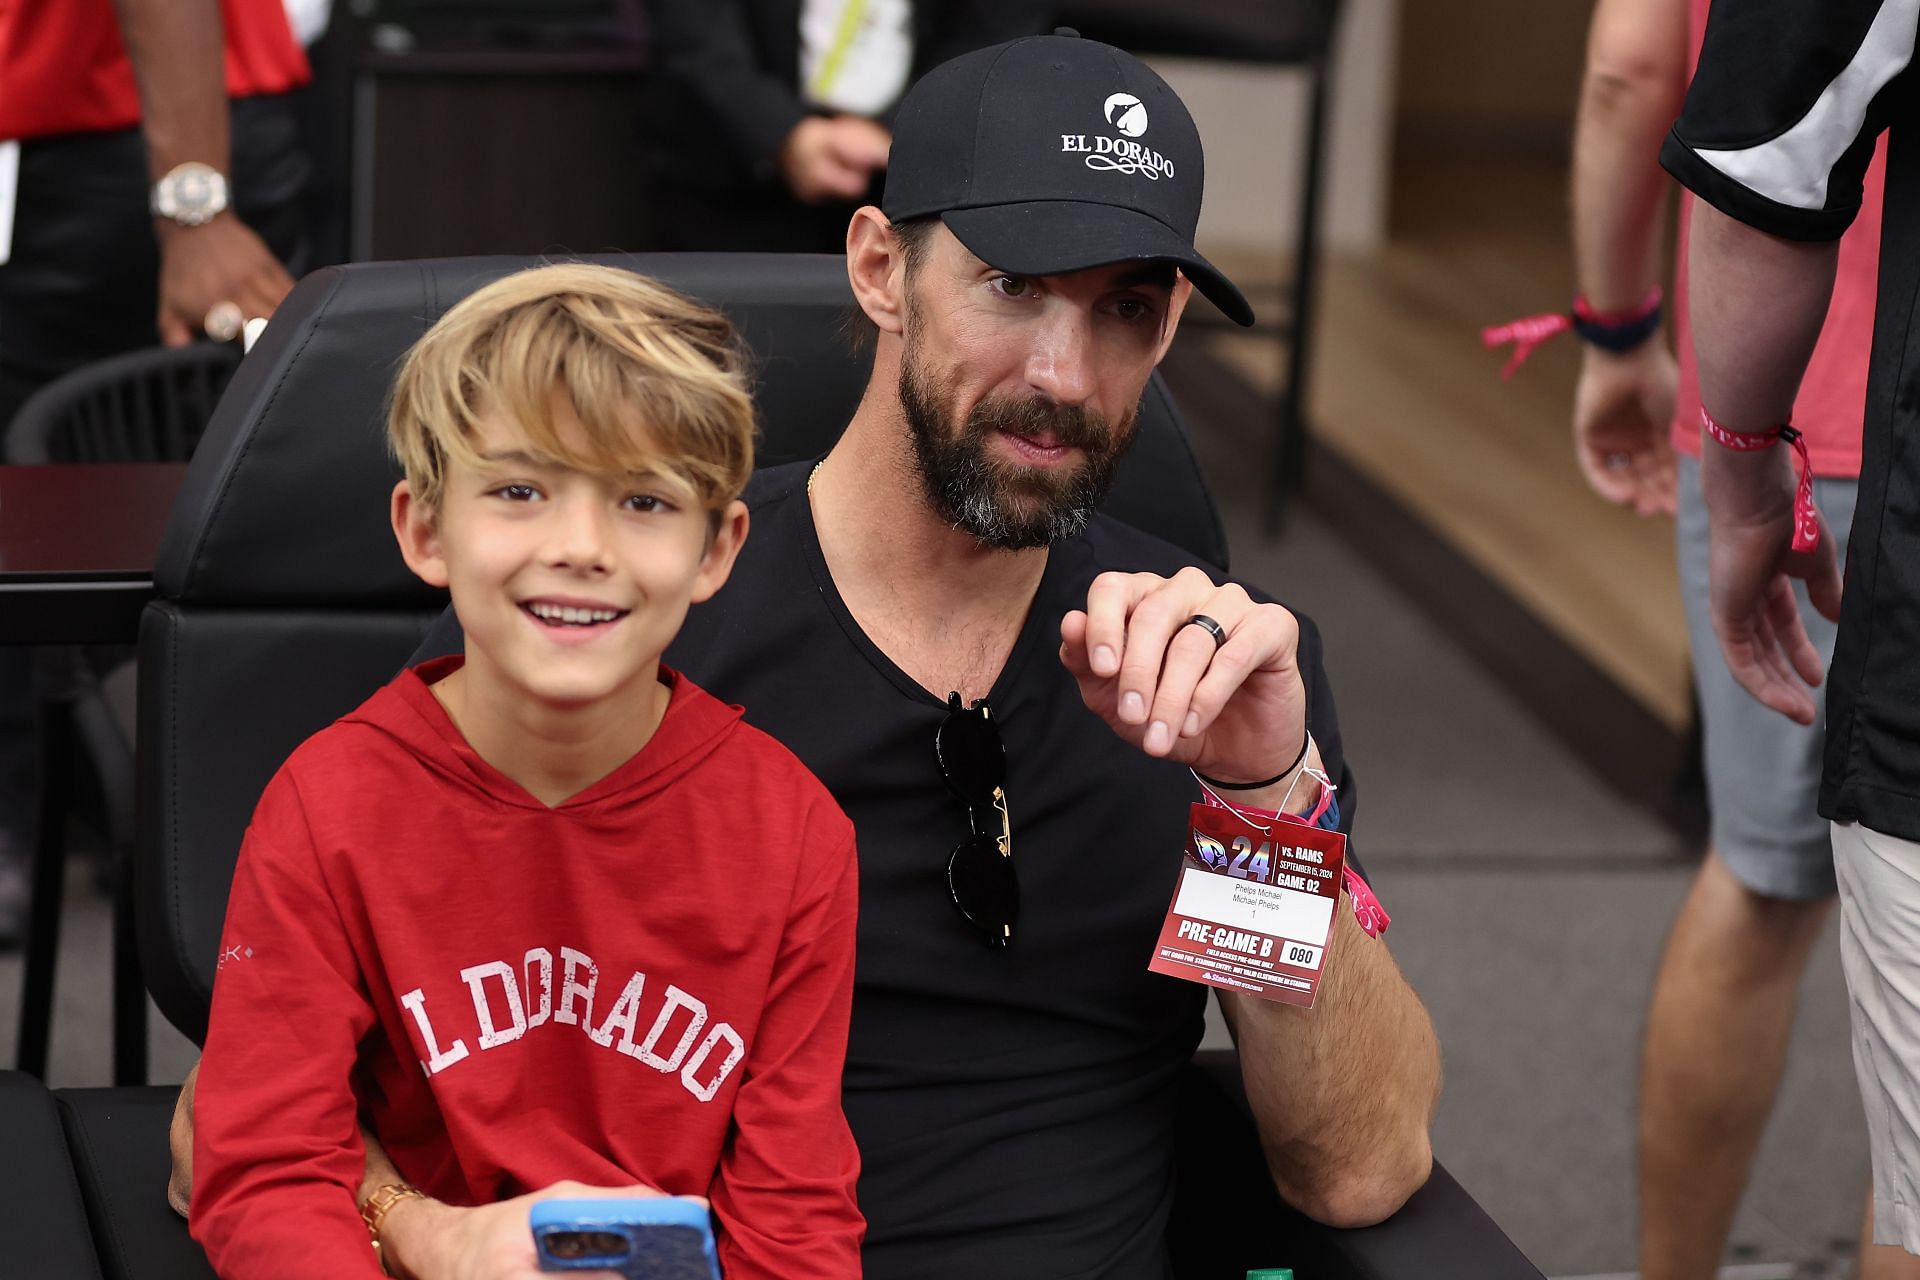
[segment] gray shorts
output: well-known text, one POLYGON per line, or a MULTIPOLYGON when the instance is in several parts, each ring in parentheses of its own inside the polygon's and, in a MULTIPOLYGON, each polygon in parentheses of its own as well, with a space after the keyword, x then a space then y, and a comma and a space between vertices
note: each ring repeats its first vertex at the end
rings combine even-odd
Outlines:
POLYGON ((1920 1002, 1920 873, 1920 845, 1852 824, 1831 826, 1831 839, 1840 890, 1841 955, 1848 993, 1853 1054, 1868 1130, 1873 1175, 1874 1242, 1920 1253, 1920 1002))
MULTIPOLYGON (((1816 813, 1824 737, 1824 701, 1819 690, 1813 696, 1820 710, 1813 727, 1800 726, 1755 701, 1729 674, 1711 626, 1708 607, 1708 527, 1698 460, 1682 455, 1678 479, 1677 560, 1705 741, 1705 765, 1713 844, 1734 876, 1752 892, 1779 899, 1808 900, 1833 895, 1835 884, 1828 823, 1816 813)), ((1814 498, 1836 540, 1842 564, 1853 518, 1857 481, 1816 478, 1814 498)), ((1795 584, 1803 622, 1825 665, 1832 659, 1837 627, 1812 609, 1800 584, 1795 584)))

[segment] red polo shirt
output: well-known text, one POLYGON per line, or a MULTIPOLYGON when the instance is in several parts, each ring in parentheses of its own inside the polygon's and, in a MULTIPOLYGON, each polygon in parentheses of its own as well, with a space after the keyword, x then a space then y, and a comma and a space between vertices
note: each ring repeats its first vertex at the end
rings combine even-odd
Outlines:
MULTIPOLYGON (((0 0, 0 141, 123 129, 139 123, 141 111, 133 69, 122 42, 112 0, 0 0)), ((291 33, 282 0, 221 0, 225 39, 226 88, 230 98, 284 92, 308 83, 311 74, 304 54, 291 33)))

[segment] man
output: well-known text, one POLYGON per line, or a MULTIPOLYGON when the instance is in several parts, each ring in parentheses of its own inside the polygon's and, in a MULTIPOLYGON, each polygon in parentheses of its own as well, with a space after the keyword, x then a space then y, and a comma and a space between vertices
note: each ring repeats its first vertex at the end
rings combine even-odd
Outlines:
MULTIPOLYGON (((36 389, 83 364, 160 341, 182 346, 211 322, 225 338, 237 337, 246 318, 269 314, 288 290, 304 244, 299 206, 308 166, 295 144, 291 91, 308 81, 308 68, 280 0, 15 0, 0 5, 0 350, 0 431, 36 389)), ((34 756, 28 651, 0 649, 0 946, 16 938, 24 918, 34 756)))
POLYGON ((1050 6, 1042 0, 995 0, 991 5, 945 0, 656 0, 651 8, 660 74, 654 78, 647 119, 657 201, 655 236, 661 247, 674 250, 841 252, 851 212, 878 191, 886 169, 894 113, 908 85, 935 65, 971 50, 1046 30, 1050 6))
POLYGON ((1663 163, 1697 195, 1688 265, 1703 409, 1702 484, 1710 519, 1711 609, 1714 629, 1734 677, 1767 707, 1810 724, 1823 664, 1794 606, 1792 578, 1804 579, 1813 606, 1841 623, 1831 669, 1820 814, 1830 818, 1857 1069, 1866 1110, 1874 1174, 1873 1240, 1920 1254, 1920 1136, 1912 1101, 1920 1092, 1920 930, 1920 754, 1920 612, 1913 530, 1920 526, 1920 462, 1914 454, 1916 292, 1920 282, 1920 169, 1910 155, 1916 6, 1911 0, 1837 5, 1805 0, 1715 0, 1695 81, 1662 154, 1663 163), (1785 427, 1833 289, 1838 238, 1861 209, 1863 176, 1880 130, 1890 124, 1883 244, 1859 487, 1844 602, 1832 537, 1794 477, 1786 446, 1802 443, 1785 427))
MULTIPOLYGON (((843 1100, 861 1152, 866 1275, 1166 1277, 1175 1082, 1200 1038, 1206 990, 1145 971, 1173 888, 1198 771, 1247 807, 1303 811, 1317 799, 1304 765, 1347 779, 1315 630, 1282 608, 1215 580, 1173 547, 1092 513, 1194 285, 1234 317, 1251 319, 1244 298, 1192 248, 1203 182, 1199 138, 1183 106, 1159 77, 1120 50, 1058 34, 980 50, 932 71, 902 104, 885 209, 862 208, 846 236, 853 295, 876 331, 873 376, 851 424, 824 460, 760 472, 747 494, 755 525, 729 587, 692 617, 667 659, 782 739, 824 780, 854 820, 862 862, 858 970, 843 1100), (949 873, 981 822, 1009 831, 1018 909, 949 873), (1007 770, 996 813, 960 802, 979 781, 965 753, 935 748, 956 723, 995 726, 1007 770)), ((1364 933, 1341 900, 1324 984, 1311 1011, 1221 994, 1278 1191, 1327 1223, 1358 1225, 1387 1217, 1425 1180, 1440 1062, 1428 1018, 1382 943, 1364 933)), ((526 1198, 468 1210, 393 1195, 399 1173, 376 1157, 362 1195, 385 1195, 381 1237, 387 1255, 412 1275, 517 1275, 527 1256, 526 1198)), ((743 813, 739 874, 752 875, 752 813, 743 813)))
MULTIPOLYGON (((1828 826, 1817 813, 1822 727, 1793 724, 1753 701, 1729 674, 1708 619, 1708 534, 1700 483, 1699 391, 1682 274, 1673 289, 1679 363, 1659 334, 1661 262, 1669 181, 1657 163, 1660 144, 1683 99, 1708 18, 1708 0, 1601 0, 1594 9, 1573 156, 1574 241, 1584 302, 1612 323, 1587 322, 1574 414, 1576 458, 1596 494, 1646 514, 1676 514, 1676 550, 1704 739, 1711 840, 1664 948, 1647 1019, 1639 1098, 1639 1254, 1644 1280, 1704 1280, 1715 1275, 1785 1063, 1801 977, 1828 915, 1836 888, 1828 826)), ((1818 502, 1843 538, 1853 513, 1874 299, 1884 164, 1879 157, 1867 172, 1864 204, 1841 249, 1840 285, 1792 410, 1809 445, 1818 502)), ((1860 1274, 1868 1280, 1920 1274, 1914 1259, 1899 1250, 1872 1246, 1870 1228, 1863 1239, 1860 1274)), ((1802 601, 1799 613, 1825 660, 1831 657, 1835 627, 1802 601)))

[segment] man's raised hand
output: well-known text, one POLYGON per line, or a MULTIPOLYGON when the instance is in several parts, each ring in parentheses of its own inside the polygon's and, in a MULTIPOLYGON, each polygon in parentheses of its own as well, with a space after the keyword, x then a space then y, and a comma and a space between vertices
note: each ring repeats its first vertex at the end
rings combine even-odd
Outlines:
POLYGON ((1169 579, 1153 574, 1105 573, 1091 584, 1086 611, 1071 611, 1062 619, 1061 659, 1078 683, 1084 702, 1122 737, 1150 755, 1169 758, 1226 782, 1252 782, 1282 774, 1299 757, 1306 733, 1306 696, 1296 657, 1300 629, 1294 616, 1280 605, 1256 603, 1238 584, 1216 585, 1204 571, 1190 566, 1169 579), (1223 642, 1190 620, 1196 614, 1211 618, 1221 627, 1223 642))

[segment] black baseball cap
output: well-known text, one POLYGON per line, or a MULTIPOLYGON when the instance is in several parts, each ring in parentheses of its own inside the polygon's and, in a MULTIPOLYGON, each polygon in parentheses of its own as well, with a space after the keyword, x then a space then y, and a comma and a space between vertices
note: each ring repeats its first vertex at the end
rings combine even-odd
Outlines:
POLYGON ((1203 190, 1204 160, 1198 132, 1183 103, 1160 77, 1132 55, 1062 28, 1051 35, 1024 38, 962 55, 931 70, 908 91, 897 113, 881 209, 893 223, 936 214, 971 253, 997 269, 1020 275, 1058 274, 1126 261, 1164 261, 1176 264, 1221 311, 1241 325, 1252 325, 1254 314, 1241 292, 1193 247, 1203 190))

